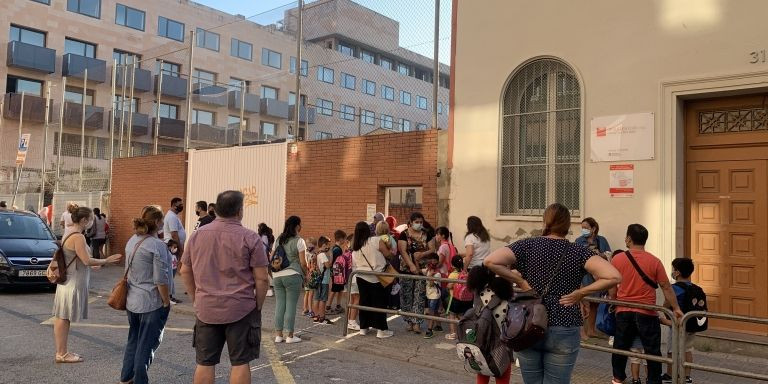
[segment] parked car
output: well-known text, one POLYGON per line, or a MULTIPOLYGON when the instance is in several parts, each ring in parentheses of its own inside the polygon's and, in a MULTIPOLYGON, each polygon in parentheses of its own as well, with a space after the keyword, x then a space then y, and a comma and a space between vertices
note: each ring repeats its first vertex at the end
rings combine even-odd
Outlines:
POLYGON ((39 216, 31 212, 16 210, 6 210, 0 209, 0 287, 15 286, 45 286, 52 287, 46 276, 46 270, 58 245, 56 238, 50 229, 39 216))

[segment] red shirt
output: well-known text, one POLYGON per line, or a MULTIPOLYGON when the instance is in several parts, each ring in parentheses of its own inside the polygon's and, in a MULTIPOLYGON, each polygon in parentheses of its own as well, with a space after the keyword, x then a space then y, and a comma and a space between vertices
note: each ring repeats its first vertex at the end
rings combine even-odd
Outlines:
MULTIPOLYGON (((656 305, 656 290, 645 282, 629 260, 625 253, 621 253, 613 257, 612 264, 621 274, 622 280, 618 287, 617 300, 652 305, 656 305)), ((631 250, 631 254, 637 262, 639 266, 650 279, 658 283, 669 282, 666 272, 660 260, 650 253, 639 250, 631 250)), ((630 311, 648 315, 655 316, 657 312, 653 311, 626 307, 617 307, 616 312, 630 311)))
POLYGON ((268 261, 265 248, 259 235, 255 232, 242 226, 239 220, 217 217, 213 222, 198 229, 190 238, 182 258, 182 264, 191 266, 196 287, 194 305, 198 320, 208 324, 228 324, 238 321, 255 309, 257 304, 254 292, 255 284, 252 268, 268 266, 268 261))

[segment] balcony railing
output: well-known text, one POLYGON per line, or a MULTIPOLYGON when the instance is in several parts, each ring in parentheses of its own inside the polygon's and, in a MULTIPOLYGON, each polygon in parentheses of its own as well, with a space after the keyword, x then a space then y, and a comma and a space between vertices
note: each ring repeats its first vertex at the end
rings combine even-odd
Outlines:
POLYGON ((274 99, 261 99, 260 114, 267 116, 284 119, 289 119, 289 105, 287 101, 283 101, 274 99))
MULTIPOLYGON (((163 74, 162 79, 161 95, 164 97, 169 97, 179 99, 187 99, 187 79, 163 74)), ((159 75, 155 75, 155 89, 157 89, 159 79, 160 79, 159 75)))
POLYGON ((7 66, 47 73, 55 73, 56 50, 16 41, 12 41, 8 43, 7 58, 7 66))
MULTIPOLYGON (((34 122, 41 123, 45 121, 45 99, 41 97, 33 95, 25 94, 24 99, 23 122, 34 122)), ((15 93, 7 93, 4 98, 3 113, 3 118, 17 120, 22 115, 21 106, 22 95, 15 93)), ((49 112, 49 118, 53 113, 52 108, 49 112)), ((49 100, 49 105, 53 106, 52 100, 49 100)))
POLYGON ((241 104, 244 108, 245 113, 250 114, 259 113, 260 109, 260 99, 258 95, 247 93, 245 93, 245 97, 244 104, 242 104, 241 96, 243 93, 239 91, 230 91, 228 99, 229 99, 229 109, 236 110, 240 111, 241 104))
MULTIPOLYGON (((176 119, 166 118, 161 117, 159 124, 159 130, 158 137, 163 138, 177 140, 183 140, 185 132, 185 121, 176 119)), ((151 123, 154 125, 156 120, 157 119, 153 118, 151 123)))
MULTIPOLYGON (((135 91, 144 92, 150 92, 152 89, 152 76, 150 71, 144 69, 136 68, 134 72, 135 79, 133 84, 135 91)), ((121 66, 117 68, 116 77, 116 88, 121 89, 123 85, 124 72, 126 72, 126 68, 121 66)), ((125 76, 126 80, 126 89, 131 86, 131 80, 130 68, 125 76)))
POLYGON ((228 93, 227 88, 214 85, 208 85, 197 83, 193 85, 193 101, 200 103, 207 104, 220 107, 227 106, 228 102, 228 93))
MULTIPOLYGON (((90 105, 85 105, 85 129, 93 131, 94 130, 99 130, 104 128, 104 108, 90 105)), ((64 118, 63 122, 65 126, 76 127, 81 127, 83 116, 83 107, 81 103, 65 102, 64 107, 64 118)))
POLYGON ((87 69, 88 80, 94 82, 103 83, 107 80, 106 73, 106 61, 74 54, 65 54, 62 58, 63 65, 62 70, 62 75, 81 79, 85 77, 85 70, 87 69))
MULTIPOLYGON (((307 107, 302 105, 299 110, 299 122, 306 124, 314 124, 316 115, 316 108, 312 107, 307 107)), ((293 120, 295 115, 295 105, 291 105, 289 108, 289 120, 293 120)))
MULTIPOLYGON (((131 118, 129 113, 125 113, 123 123, 123 132, 127 135, 128 125, 130 121, 132 123, 131 134, 133 136, 140 136, 147 135, 150 130, 150 119, 149 115, 138 113, 133 113, 131 118)), ((114 121, 115 133, 119 134, 120 130, 121 114, 119 110, 115 112, 114 121)))

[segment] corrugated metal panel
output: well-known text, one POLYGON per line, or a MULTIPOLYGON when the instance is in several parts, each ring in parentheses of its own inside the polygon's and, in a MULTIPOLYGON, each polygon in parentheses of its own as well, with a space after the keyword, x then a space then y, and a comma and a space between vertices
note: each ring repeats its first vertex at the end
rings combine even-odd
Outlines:
MULTIPOLYGON (((21 193, 16 196, 16 199, 14 205, 23 210, 29 210, 31 207, 36 213, 38 209, 39 197, 40 193, 21 193)), ((0 201, 5 201, 10 208, 13 200, 13 194, 0 194, 0 201)))
POLYGON ((192 228, 197 219, 194 208, 197 201, 203 200, 209 203, 214 202, 219 193, 226 190, 241 190, 246 196, 243 225, 255 231, 259 223, 265 222, 277 233, 281 232, 285 217, 287 156, 287 143, 204 150, 190 150, 188 157, 187 193, 185 205, 186 221, 192 228))
MULTIPOLYGON (((68 202, 73 202, 79 205, 91 208, 99 208, 103 210, 107 193, 103 191, 95 191, 91 192, 56 192, 54 193, 52 202, 54 211, 52 218, 52 228, 55 235, 60 236, 63 234, 63 229, 60 225, 60 218, 66 208, 68 202)), ((101 213, 109 214, 109 212, 105 211, 101 213)))

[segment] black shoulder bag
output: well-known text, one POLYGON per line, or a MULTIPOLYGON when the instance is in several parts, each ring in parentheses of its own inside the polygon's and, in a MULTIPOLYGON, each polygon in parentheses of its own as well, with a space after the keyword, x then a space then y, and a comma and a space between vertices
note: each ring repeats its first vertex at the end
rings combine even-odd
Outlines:
POLYGON ((659 288, 658 284, 647 276, 642 269, 641 269, 629 250, 628 249, 625 253, 628 259, 631 263, 635 269, 644 281, 647 284, 655 290, 659 288))

